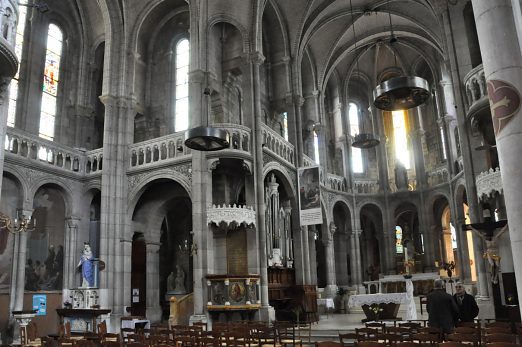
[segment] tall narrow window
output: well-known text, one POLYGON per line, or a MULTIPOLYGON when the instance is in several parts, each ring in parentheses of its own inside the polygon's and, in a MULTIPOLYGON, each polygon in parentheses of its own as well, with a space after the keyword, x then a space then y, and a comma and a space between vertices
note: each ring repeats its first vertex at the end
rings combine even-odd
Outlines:
POLYGON ((443 159, 446 160, 447 158, 446 148, 445 143, 444 131, 442 127, 440 127, 440 131, 441 141, 442 151, 443 159))
POLYGON ((189 116, 188 118, 189 110, 188 92, 189 88, 188 82, 189 62, 189 55, 190 47, 188 39, 181 39, 176 46, 176 74, 175 78, 176 82, 175 99, 175 130, 176 132, 188 129, 189 116))
POLYGON ((456 231, 452 223, 450 223, 450 229, 451 235, 452 247, 453 249, 457 249, 458 247, 457 239, 456 235, 456 231))
POLYGON ((43 89, 41 105, 40 123, 39 130, 39 136, 53 141, 54 137, 55 121, 57 101, 57 96, 59 80, 60 62, 61 58, 63 34, 59 27, 51 23, 48 28, 47 43, 44 74, 43 85, 43 89))
MULTIPOLYGON (((20 64, 18 70, 16 74, 12 80, 10 85, 9 96, 9 105, 8 112, 7 125, 14 128, 15 121, 16 107, 18 96, 18 85, 20 64)), ((23 39, 25 27, 26 17, 26 7, 20 6, 19 9, 19 14, 16 32, 15 51, 19 61, 21 61, 22 55, 23 43, 24 43, 23 39)))
POLYGON ((403 250, 402 237, 403 239, 402 229, 400 226, 396 226, 395 228, 396 240, 396 253, 401 254, 403 253, 404 249, 403 250))
MULTIPOLYGON (((359 111, 357 105, 354 103, 349 103, 349 120, 350 134, 352 137, 356 135, 360 132, 359 121, 359 111)), ((363 173, 363 168, 362 151, 360 148, 352 147, 352 169, 354 173, 363 173)))
POLYGON ((406 113, 403 109, 399 111, 394 111, 392 112, 394 132, 395 147, 396 159, 403 164, 406 169, 410 169, 410 157, 408 148, 407 144, 407 140, 406 121, 405 122, 406 113))
POLYGON ((285 140, 288 141, 288 117, 287 112, 283 112, 282 127, 282 134, 285 140))
POLYGON ((318 136, 315 130, 313 132, 314 147, 314 151, 315 163, 319 165, 320 164, 319 153, 319 149, 318 136))

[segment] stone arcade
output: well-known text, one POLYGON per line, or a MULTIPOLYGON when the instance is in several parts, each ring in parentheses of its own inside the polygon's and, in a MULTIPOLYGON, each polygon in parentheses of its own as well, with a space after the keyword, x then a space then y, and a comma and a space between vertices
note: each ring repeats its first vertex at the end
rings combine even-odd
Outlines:
POLYGON ((118 330, 123 315, 145 316, 151 323, 169 320, 171 297, 184 304, 177 312, 179 322, 241 318, 270 320, 302 312, 309 321, 317 319, 317 297, 333 299, 340 287, 359 294, 385 287, 389 293, 406 291, 400 273, 411 272, 414 296, 427 293, 436 277, 459 279, 478 299, 481 317, 508 317, 507 305, 517 305, 522 288, 522 173, 522 125, 520 91, 522 87, 522 2, 518 0, 351 0, 264 0, 30 1, 0 0, 0 141, 5 147, 0 153, 0 307, 0 335, 6 343, 13 330, 13 312, 30 309, 34 295, 45 295, 47 315, 34 317, 41 334, 56 333, 58 314, 66 301, 86 295, 97 301, 81 304, 112 311, 107 317, 110 331, 118 330), (422 106, 391 112, 374 108, 372 90, 383 81, 400 76, 418 76, 429 82, 429 98, 422 106), (185 131, 201 125, 227 130, 230 140, 227 149, 209 152, 192 150, 185 145, 185 131), (95 289, 83 289, 77 266, 84 243, 89 243, 94 257, 105 262, 95 289), (377 147, 361 149, 351 146, 355 136, 370 130, 381 140, 377 147), (508 220, 508 230, 490 235, 469 225, 508 220), (318 166, 318 178, 300 182, 299 170, 318 166), (316 208, 307 218, 305 222, 303 209, 316 208))

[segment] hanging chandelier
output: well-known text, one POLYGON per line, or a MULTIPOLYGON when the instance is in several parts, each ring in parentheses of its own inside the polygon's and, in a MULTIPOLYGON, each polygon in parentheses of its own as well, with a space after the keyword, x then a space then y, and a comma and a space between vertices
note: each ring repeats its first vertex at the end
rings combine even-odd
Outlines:
POLYGON ((224 149, 229 147, 230 142, 229 138, 229 134, 226 130, 205 126, 200 126, 187 130, 185 133, 185 146, 186 146, 194 150, 203 151, 215 151, 224 149))
MULTIPOLYGON (((397 76, 382 82, 375 88, 373 94, 375 107, 382 110, 387 111, 407 110, 418 106, 426 102, 430 95, 428 82, 423 78, 416 76, 397 76)), ((397 60, 395 52, 391 46, 397 42, 397 38, 394 34, 391 18, 391 10, 388 11, 390 30, 390 45, 394 58, 396 68, 397 66, 397 60)))
MULTIPOLYGON (((378 137, 373 132, 369 133, 363 132, 355 135, 352 142, 352 146, 358 148, 365 149, 372 148, 379 145, 380 141, 378 137)), ((354 47, 354 51, 358 50, 357 49, 357 41, 355 31, 354 10, 353 12, 352 0, 350 0, 350 7, 352 22, 352 27, 354 39, 355 40, 354 47)), ((370 106, 368 109, 370 116, 372 120, 372 129, 373 127, 373 118, 370 106)), ((359 72, 359 59, 360 58, 356 57, 356 63, 357 69, 359 72)))
POLYGON ((23 214, 18 217, 14 219, 14 224, 9 216, 7 216, 0 212, 0 228, 5 228, 10 232, 14 234, 29 231, 33 231, 36 226, 36 219, 32 217, 28 218, 23 214))

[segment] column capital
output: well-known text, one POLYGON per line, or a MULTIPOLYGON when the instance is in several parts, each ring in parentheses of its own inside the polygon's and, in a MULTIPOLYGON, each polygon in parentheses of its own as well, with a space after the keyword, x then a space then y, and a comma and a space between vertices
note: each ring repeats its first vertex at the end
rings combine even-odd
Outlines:
POLYGON ((70 216, 66 218, 65 217, 65 221, 68 227, 72 229, 78 227, 78 224, 81 219, 80 217, 76 216, 70 216))
POLYGON ((203 83, 206 79, 208 72, 205 71, 201 69, 196 69, 191 71, 190 71, 188 75, 189 75, 189 82, 194 83, 203 83))
POLYGON ((247 57, 247 61, 255 65, 261 65, 265 61, 265 57, 264 56, 261 52, 255 51, 256 52, 251 52, 247 57))

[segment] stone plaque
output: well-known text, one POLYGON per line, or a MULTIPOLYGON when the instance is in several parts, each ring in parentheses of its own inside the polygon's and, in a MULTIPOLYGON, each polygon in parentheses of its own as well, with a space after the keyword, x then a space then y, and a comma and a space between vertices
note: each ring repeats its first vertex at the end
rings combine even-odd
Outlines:
POLYGON ((229 231, 227 234, 227 242, 226 246, 227 252, 227 273, 235 275, 242 274, 248 274, 247 243, 247 237, 245 229, 239 229, 241 230, 229 231))

